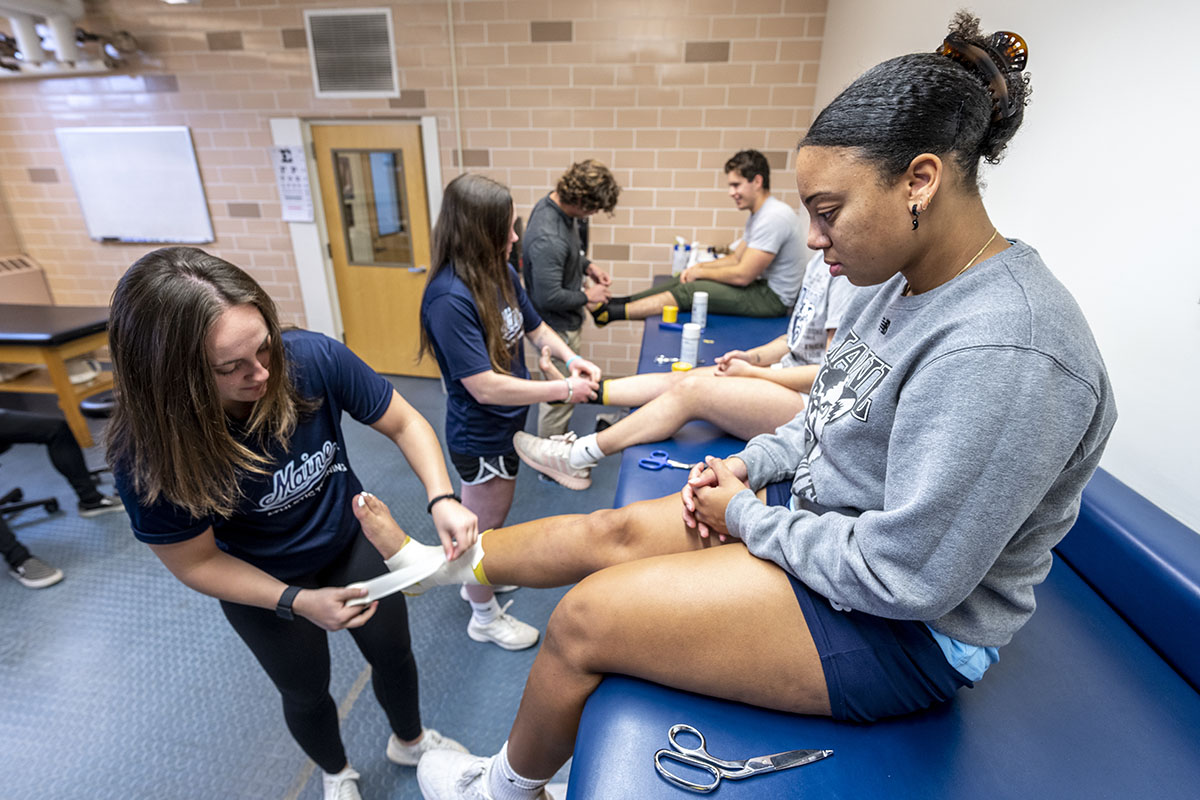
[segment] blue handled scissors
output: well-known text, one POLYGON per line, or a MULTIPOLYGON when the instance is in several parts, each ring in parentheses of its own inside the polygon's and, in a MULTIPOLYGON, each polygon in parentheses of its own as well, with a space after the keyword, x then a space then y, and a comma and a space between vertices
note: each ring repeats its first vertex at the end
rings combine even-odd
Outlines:
POLYGON ((642 468, 657 471, 668 467, 688 470, 692 469, 695 465, 677 461, 670 459, 668 453, 664 450, 656 450, 651 452, 649 456, 639 459, 638 465, 642 468))
POLYGON ((687 724, 676 724, 669 729, 668 736, 672 749, 661 749, 656 752, 654 758, 656 768, 660 775, 675 785, 697 793, 710 793, 718 787, 722 779, 739 780, 761 774, 806 765, 833 755, 833 751, 814 749, 795 750, 741 760, 729 761, 716 758, 707 752, 705 738, 699 730, 687 724), (712 783, 697 783, 681 777, 672 772, 663 764, 664 760, 682 763, 708 772, 712 777, 712 783), (690 733, 699 739, 699 747, 691 748, 681 745, 676 738, 679 733, 690 733))

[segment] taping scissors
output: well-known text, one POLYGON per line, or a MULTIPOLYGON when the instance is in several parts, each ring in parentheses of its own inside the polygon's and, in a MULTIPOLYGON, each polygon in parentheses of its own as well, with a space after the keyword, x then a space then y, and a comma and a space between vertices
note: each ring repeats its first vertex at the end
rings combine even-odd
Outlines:
POLYGON ((742 760, 728 761, 717 758, 707 752, 705 738, 699 730, 687 724, 676 724, 669 729, 668 736, 672 749, 659 749, 654 756, 656 771, 671 783, 696 793, 710 793, 718 787, 722 779, 739 780, 761 774, 806 765, 833 755, 833 750, 811 749, 801 749, 754 757, 742 760), (712 777, 712 783, 697 783, 683 778, 672 772, 663 764, 664 760, 685 764, 708 772, 712 777), (699 738, 699 747, 691 748, 682 745, 676 740, 679 733, 687 733, 699 738))
POLYGON ((668 467, 688 470, 692 469, 695 465, 677 461, 670 459, 668 453, 664 450, 656 450, 651 452, 649 456, 639 459, 638 464, 641 468, 657 471, 668 467))

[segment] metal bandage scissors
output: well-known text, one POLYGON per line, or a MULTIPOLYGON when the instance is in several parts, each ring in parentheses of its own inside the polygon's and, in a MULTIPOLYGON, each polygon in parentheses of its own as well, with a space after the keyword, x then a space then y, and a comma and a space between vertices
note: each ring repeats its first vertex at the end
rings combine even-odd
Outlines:
POLYGON ((638 464, 641 468, 657 471, 668 467, 689 470, 693 468, 694 464, 690 464, 673 460, 669 458, 669 454, 664 450, 656 450, 651 452, 649 456, 639 459, 638 464))
POLYGON ((699 793, 709 793, 715 790, 723 778, 730 780, 739 780, 761 774, 805 765, 833 755, 833 750, 806 749, 789 751, 726 762, 707 753, 705 737, 695 728, 686 724, 676 724, 669 729, 668 736, 672 749, 659 749, 654 756, 655 766, 660 775, 672 783, 685 789, 699 793), (664 759, 686 764, 708 772, 712 777, 712 783, 696 783, 673 773, 663 763, 664 759), (680 733, 690 733, 699 739, 699 747, 691 748, 679 744, 676 737, 680 733))

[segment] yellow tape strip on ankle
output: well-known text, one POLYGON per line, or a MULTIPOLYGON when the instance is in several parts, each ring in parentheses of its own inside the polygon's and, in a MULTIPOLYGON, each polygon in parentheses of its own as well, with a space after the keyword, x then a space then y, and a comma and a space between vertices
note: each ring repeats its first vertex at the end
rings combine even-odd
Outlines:
POLYGON ((472 565, 472 572, 481 585, 491 585, 487 578, 482 565, 483 553, 482 541, 484 536, 493 529, 489 529, 480 534, 478 542, 481 555, 478 561, 472 565))
POLYGON ((601 383, 601 388, 600 401, 602 405, 608 405, 608 393, 609 379, 604 379, 601 383))

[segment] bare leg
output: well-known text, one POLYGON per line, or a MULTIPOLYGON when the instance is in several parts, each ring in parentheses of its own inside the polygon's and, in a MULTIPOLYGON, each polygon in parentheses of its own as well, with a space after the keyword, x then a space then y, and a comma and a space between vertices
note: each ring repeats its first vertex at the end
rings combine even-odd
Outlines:
POLYGON ((605 567, 642 558, 710 547, 714 543, 685 528, 681 514, 682 505, 678 493, 661 498, 632 504, 623 508, 599 510, 590 514, 549 517, 491 531, 483 539, 484 554, 482 567, 489 583, 543 588, 571 584, 605 567))
POLYGON ((706 550, 645 559, 608 568, 587 578, 564 597, 551 618, 545 642, 533 666, 509 739, 508 756, 514 770, 531 779, 549 779, 571 754, 584 703, 605 673, 627 674, 682 689, 798 713, 829 715, 829 700, 820 660, 785 573, 772 563, 755 558, 740 543, 706 550), (719 646, 713 646, 713 631, 719 631, 719 646))
POLYGON ((688 372, 671 372, 641 373, 625 377, 607 380, 605 385, 607 404, 622 406, 641 406, 669 390, 690 375, 701 374, 712 375, 715 371, 715 367, 701 367, 688 372))
POLYGON ((769 381, 754 378, 718 377, 712 374, 689 374, 668 391, 652 400, 597 435, 597 444, 605 454, 612 455, 634 444, 659 441, 668 438, 687 422, 696 419, 706 420, 739 438, 749 439, 758 434, 770 432, 792 420, 804 407, 803 398, 799 393, 769 381))
MULTIPOLYGON (((496 477, 482 484, 462 485, 463 505, 478 516, 480 530, 487 530, 501 526, 506 518, 513 501, 515 486, 515 481, 496 477)), ((485 603, 495 596, 490 586, 467 585, 466 592, 472 602, 485 603)))
MULTIPOLYGON (((607 566, 647 557, 707 548, 715 545, 711 539, 702 538, 683 524, 680 495, 672 494, 661 498, 637 503, 622 508, 601 510, 585 515, 566 515, 544 518, 490 531, 482 540, 481 567, 490 585, 507 584, 541 588, 571 584, 607 566)), ((372 496, 361 496, 352 509, 368 538, 387 559, 411 543, 382 501, 372 496)), ((422 558, 444 558, 436 546, 418 545, 422 558)), ((453 572, 455 582, 469 582, 473 563, 453 572)), ((428 585, 442 585, 448 581, 435 581, 428 585)), ((463 559, 449 563, 459 566, 463 559)))
POLYGON ((664 306, 675 305, 676 301, 670 292, 661 292, 653 295, 629 302, 626 306, 626 318, 632 320, 644 319, 659 314, 664 306))

